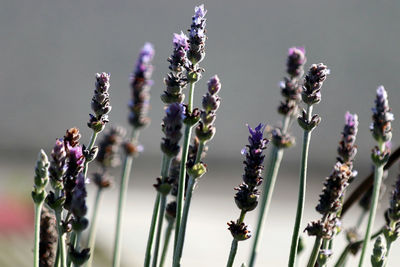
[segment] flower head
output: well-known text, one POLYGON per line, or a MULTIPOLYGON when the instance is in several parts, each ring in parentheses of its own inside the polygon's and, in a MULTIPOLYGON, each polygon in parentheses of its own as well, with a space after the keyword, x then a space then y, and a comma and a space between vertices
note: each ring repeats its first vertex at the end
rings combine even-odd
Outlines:
POLYGON ((375 106, 372 110, 373 114, 372 118, 373 122, 370 128, 372 132, 374 138, 378 141, 384 141, 382 142, 390 141, 392 135, 391 130, 392 130, 391 123, 394 119, 393 113, 391 113, 391 109, 389 106, 387 92, 383 86, 379 86, 376 92, 375 106))
POLYGON ((195 7, 195 14, 192 18, 192 22, 190 30, 189 38, 190 48, 188 52, 188 57, 192 64, 195 65, 201 61, 202 61, 205 55, 205 42, 206 38, 205 31, 206 21, 205 16, 207 12, 204 7, 204 5, 200 5, 195 7))
POLYGON ((321 98, 320 88, 321 88, 323 83, 326 79, 327 75, 330 74, 330 70, 324 64, 321 63, 317 64, 313 64, 310 68, 307 74, 304 79, 303 89, 302 96, 303 101, 307 104, 310 105, 320 102, 321 98))
POLYGON ((350 166, 357 152, 357 146, 355 145, 356 137, 358 130, 358 118, 357 114, 352 114, 347 111, 345 115, 345 125, 343 130, 341 139, 339 143, 338 151, 339 157, 338 159, 343 163, 345 163, 350 166))
POLYGON ((91 107, 94 113, 95 114, 89 114, 90 118, 88 123, 88 127, 92 129, 93 131, 97 132, 101 132, 104 128, 106 123, 108 123, 108 114, 111 110, 109 95, 108 91, 110 86, 110 74, 104 72, 102 73, 97 73, 96 78, 94 94, 91 103, 91 107))
POLYGON ((148 111, 150 106, 149 104, 150 100, 150 93, 149 95, 150 88, 153 83, 150 79, 152 74, 153 68, 151 62, 154 56, 154 49, 152 43, 146 43, 140 52, 136 65, 135 69, 131 77, 131 87, 132 97, 128 105, 130 110, 129 117, 129 121, 132 126, 136 128, 146 127, 150 123, 150 119, 147 116, 148 111))

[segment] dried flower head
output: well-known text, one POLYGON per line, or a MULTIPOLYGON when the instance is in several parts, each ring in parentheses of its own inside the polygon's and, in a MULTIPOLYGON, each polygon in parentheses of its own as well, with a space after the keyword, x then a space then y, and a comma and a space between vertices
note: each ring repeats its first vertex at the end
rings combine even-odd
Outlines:
POLYGON ((39 255, 39 263, 41 267, 54 267, 57 245, 58 235, 56 225, 56 221, 55 217, 45 205, 42 210, 40 222, 40 232, 39 255))
POLYGON ((321 95, 320 90, 324 81, 325 81, 327 76, 330 72, 328 68, 324 64, 321 63, 317 64, 313 64, 310 68, 307 74, 304 79, 303 90, 302 95, 302 99, 306 104, 311 105, 318 103, 321 99, 321 95))
POLYGON ((65 148, 64 143, 62 139, 57 139, 56 142, 55 146, 54 146, 51 154, 52 158, 49 169, 49 175, 51 183, 53 187, 54 188, 62 186, 62 180, 64 175, 66 171, 66 167, 67 154, 65 148))
POLYGON ((234 239, 238 241, 243 241, 249 239, 251 236, 251 232, 248 228, 248 227, 249 226, 242 222, 242 223, 231 221, 227 223, 229 227, 228 228, 228 229, 231 233, 234 239))
POLYGON ((112 168, 116 167, 120 164, 119 149, 122 143, 122 141, 126 134, 126 130, 122 127, 111 127, 109 131, 105 134, 99 144, 99 148, 98 153, 96 159, 100 164, 103 168, 112 168))
POLYGON ((89 114, 90 118, 88 123, 88 127, 92 129, 92 130, 96 132, 100 132, 104 129, 105 125, 108 121, 108 114, 111 110, 109 95, 108 91, 110 86, 110 74, 104 72, 102 73, 97 73, 96 76, 94 95, 92 99, 91 106, 94 114, 89 114))

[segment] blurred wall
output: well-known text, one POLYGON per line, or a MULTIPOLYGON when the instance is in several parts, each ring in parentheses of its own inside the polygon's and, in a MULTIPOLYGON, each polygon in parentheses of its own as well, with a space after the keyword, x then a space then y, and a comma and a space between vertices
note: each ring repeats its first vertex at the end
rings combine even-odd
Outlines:
MULTIPOLYGON (((400 2, 395 0, 341 0, 337 1, 317 0, 287 0, 275 1, 253 0, 244 1, 230 0, 206 1, 208 38, 206 59, 200 65, 206 69, 203 78, 196 87, 196 104, 200 103, 201 95, 205 92, 207 79, 217 72, 222 81, 222 105, 217 117, 217 133, 210 150, 210 157, 240 157, 239 152, 247 137, 245 124, 254 125, 259 122, 274 124, 281 119, 275 110, 281 98, 277 85, 284 75, 287 48, 294 45, 306 46, 308 64, 322 62, 329 66, 331 73, 322 90, 323 100, 315 110, 322 118, 321 126, 313 134, 311 160, 333 162, 345 111, 349 110, 360 114, 359 159, 368 160, 373 141, 368 130, 376 86, 383 84, 387 88, 395 115, 400 116, 400 107, 396 105, 400 98, 400 82, 398 77, 400 32, 400 2)), ((56 137, 63 135, 66 128, 74 126, 81 128, 87 141, 90 132, 86 127, 94 83, 94 73, 104 71, 111 73, 112 124, 126 125, 127 103, 130 96, 129 77, 139 50, 146 40, 155 44, 156 52, 151 117, 153 122, 140 138, 146 149, 147 155, 159 156, 160 124, 164 109, 159 97, 164 88, 163 78, 168 71, 167 58, 172 50, 172 33, 188 29, 194 7, 199 1, 127 1, 90 0, 86 1, 1 0, 0 19, 0 149, 7 156, 22 152, 33 160, 40 146, 50 149, 56 137)), ((297 160, 301 149, 297 146, 288 153, 289 160, 297 160)), ((399 122, 394 122, 394 143, 398 145, 399 122)), ((294 125, 294 134, 300 135, 298 127, 294 125)))

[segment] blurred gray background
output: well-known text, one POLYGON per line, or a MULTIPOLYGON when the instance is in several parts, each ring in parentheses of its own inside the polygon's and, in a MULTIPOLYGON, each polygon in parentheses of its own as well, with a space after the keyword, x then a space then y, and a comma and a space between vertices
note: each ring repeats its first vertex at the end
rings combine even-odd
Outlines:
MULTIPOLYGON (((172 51, 172 33, 188 30, 195 5, 205 3, 207 10, 207 29, 206 58, 200 65, 206 69, 202 80, 196 85, 195 102, 199 105, 209 77, 217 73, 222 81, 222 102, 216 122, 217 134, 212 142, 206 160, 211 171, 200 183, 192 214, 201 218, 207 212, 218 214, 210 224, 197 222, 199 226, 209 225, 215 238, 221 241, 207 247, 208 240, 187 242, 191 262, 186 266, 204 266, 202 259, 213 257, 216 263, 209 266, 221 266, 225 262, 230 243, 230 235, 224 230, 225 222, 238 216, 233 200, 233 187, 239 183, 242 171, 240 150, 247 142, 246 122, 253 126, 261 122, 276 125, 281 119, 276 110, 281 99, 278 85, 285 72, 287 49, 292 46, 304 46, 307 51, 307 68, 313 63, 325 62, 332 71, 322 89, 323 101, 314 109, 322 118, 322 124, 313 132, 310 160, 311 184, 307 220, 319 218, 314 209, 323 179, 329 173, 334 161, 346 110, 359 114, 360 126, 358 138, 359 152, 355 164, 362 178, 370 171, 369 154, 374 142, 368 130, 376 87, 382 84, 386 87, 395 116, 400 117, 400 81, 398 73, 400 62, 400 2, 395 0, 287 0, 273 1, 251 0, 244 1, 230 0, 206 1, 116 1, 92 0, 82 1, 0 0, 0 166, 0 195, 15 194, 26 200, 32 183, 32 173, 37 151, 43 147, 49 153, 56 138, 62 136, 67 128, 75 126, 82 130, 84 144, 88 141, 90 133, 86 126, 94 84, 94 73, 103 71, 111 73, 111 124, 127 126, 127 103, 130 96, 129 77, 140 49, 146 41, 154 43, 156 51, 150 115, 152 123, 139 137, 146 150, 134 164, 130 213, 137 229, 145 239, 154 193, 150 187, 158 173, 160 158, 159 144, 161 136, 160 123, 164 111, 159 96, 164 89, 163 80, 168 71, 167 59, 172 51), (220 204, 220 210, 210 211, 201 199, 212 205, 220 204), (145 206, 134 205, 143 198, 149 201, 145 206), (192 248, 190 244, 201 244, 202 251, 192 248), (220 255, 211 254, 217 250, 222 251, 220 255)), ((276 231, 269 232, 282 248, 265 257, 265 264, 274 262, 274 266, 284 266, 290 240, 297 190, 297 176, 301 144, 300 131, 296 124, 292 126, 299 144, 286 152, 276 194, 279 205, 271 210, 271 222, 286 238, 280 238, 276 231), (272 255, 280 256, 271 260, 272 255)), ((125 240, 133 245, 137 256, 127 254, 127 262, 141 262, 144 245, 125 240)), ((393 122, 394 148, 399 144, 399 119, 393 122)), ((107 244, 112 239, 113 229, 110 220, 108 237, 101 239, 107 244)), ((112 215, 117 201, 110 201, 106 207, 112 215)), ((247 250, 243 248, 238 261, 246 258, 247 250)), ((397 171, 395 167, 388 184, 392 184, 397 171)), ((199 229, 190 228, 194 234, 199 234, 199 229)), ((386 196, 382 205, 388 205, 386 196)), ((110 194, 118 192, 115 187, 110 194)))

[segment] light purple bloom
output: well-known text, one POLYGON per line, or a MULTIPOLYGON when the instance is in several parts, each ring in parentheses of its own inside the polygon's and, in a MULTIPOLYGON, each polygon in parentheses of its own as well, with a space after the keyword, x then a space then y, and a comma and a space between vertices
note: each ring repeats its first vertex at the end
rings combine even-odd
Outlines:
POLYGON ((345 124, 350 127, 356 127, 357 129, 358 123, 358 118, 357 114, 351 114, 348 110, 345 115, 345 124))
POLYGON ((186 51, 189 49, 188 37, 181 31, 181 33, 180 34, 174 33, 173 40, 173 42, 175 50, 179 50, 181 48, 186 51))
POLYGON ((199 5, 201 6, 196 6, 195 9, 195 14, 193 18, 193 22, 196 24, 201 24, 201 22, 204 18, 207 12, 208 11, 204 8, 204 4, 199 5))
POLYGON ((216 94, 220 91, 221 88, 221 84, 218 76, 216 75, 212 76, 208 82, 208 90, 211 95, 215 95, 216 94))

